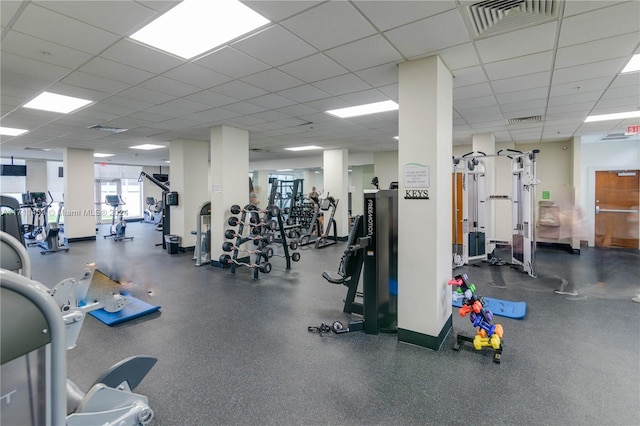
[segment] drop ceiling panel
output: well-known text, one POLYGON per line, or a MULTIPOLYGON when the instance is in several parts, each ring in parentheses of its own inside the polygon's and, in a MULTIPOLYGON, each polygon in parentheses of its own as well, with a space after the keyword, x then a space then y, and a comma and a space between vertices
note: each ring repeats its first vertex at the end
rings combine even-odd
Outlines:
POLYGON ((355 1, 354 5, 363 12, 372 23, 379 29, 384 31, 439 14, 452 9, 456 7, 453 2, 445 1, 387 1, 355 1))
POLYGON ((242 81, 261 88, 270 92, 274 92, 302 85, 304 83, 296 78, 276 69, 271 69, 243 78, 242 81))
POLYGON ((310 83, 348 73, 347 69, 341 66, 334 61, 323 54, 316 54, 289 64, 279 67, 280 70, 305 82, 310 83))
POLYGON ((174 99, 174 100, 164 103, 163 106, 168 108, 172 108, 180 112, 184 115, 211 109, 210 106, 188 100, 184 99, 174 99))
POLYGON ((88 2, 76 1, 57 1, 48 0, 44 1, 33 1, 38 5, 56 12, 110 32, 123 36, 127 36, 134 32, 139 26, 141 21, 146 21, 152 19, 157 16, 156 12, 133 1, 118 1, 114 4, 108 1, 92 1, 88 2))
POLYGON ((398 79, 398 65, 395 63, 391 63, 373 67, 356 72, 355 74, 373 87, 378 87, 387 85, 397 83, 398 79))
POLYGON ((476 108, 482 107, 493 106, 498 106, 495 97, 491 96, 485 96, 477 98, 468 99, 457 108, 455 110, 463 111, 476 108))
POLYGON ((375 30, 363 16, 348 2, 327 2, 281 22, 283 26, 319 50, 329 49, 362 38, 375 34, 375 30))
POLYGON ((154 76, 156 74, 113 61, 105 59, 100 57, 96 57, 80 68, 79 70, 84 72, 109 79, 123 82, 131 84, 137 84, 154 76))
POLYGON ((452 10, 408 25, 385 32, 384 34, 389 40, 400 52, 404 57, 414 57, 470 42, 468 33, 460 15, 457 10, 452 10))
POLYGON ((243 2, 243 3, 266 18, 273 22, 277 22, 284 19, 316 6, 318 4, 322 3, 322 1, 312 0, 290 0, 286 1, 276 0, 248 0, 243 2))
POLYGON ((615 75, 624 65, 624 59, 620 58, 609 60, 559 69, 554 71, 552 83, 555 84, 560 84, 575 81, 615 75))
POLYGON ((238 101, 237 99, 214 92, 210 90, 203 91, 186 96, 183 98, 185 99, 200 103, 214 107, 218 107, 234 103, 238 101))
POLYGON ((181 82, 187 82, 202 89, 207 89, 232 80, 231 78, 225 75, 192 63, 187 63, 164 73, 164 76, 181 82))
POLYGON ((323 91, 310 85, 306 85, 281 91, 278 94, 294 101, 302 103, 316 100, 321 99, 327 98, 331 95, 323 91))
POLYGON ((638 18, 640 15, 640 2, 636 1, 631 1, 614 5, 600 9, 596 12, 590 12, 573 16, 563 19, 559 40, 559 47, 563 47, 632 32, 638 33, 638 18))
POLYGON ((477 41, 476 44, 480 56, 484 63, 489 63, 528 55, 543 52, 554 48, 557 24, 556 22, 549 22, 544 24, 483 39, 477 41))
POLYGON ((99 53, 117 41, 119 37, 111 33, 51 11, 29 2, 12 26, 13 30, 44 40, 85 52, 95 54, 99 53))
POLYGON ((224 47, 205 56, 195 61, 196 64, 212 70, 217 71, 233 78, 241 78, 270 68, 270 66, 239 51, 230 47, 224 47))
POLYGON ((84 52, 66 47, 60 45, 36 38, 14 31, 9 31, 3 39, 1 45, 3 54, 6 52, 43 62, 61 66, 68 68, 75 68, 90 60, 92 56, 84 52))
POLYGON ((244 115, 258 113, 266 110, 266 108, 250 102, 244 101, 242 102, 238 102, 225 106, 224 109, 230 111, 240 114, 244 115))
POLYGON ((487 79, 483 69, 479 66, 475 67, 467 68, 456 70, 453 74, 453 87, 458 88, 464 86, 475 85, 481 83, 485 83, 487 79))
POLYGON ((233 97, 239 100, 246 100, 255 97, 264 95, 268 93, 267 91, 243 82, 235 80, 215 87, 213 90, 215 93, 219 93, 231 97, 233 97))
POLYGON ((484 96, 489 96, 493 95, 492 89, 488 83, 482 83, 460 88, 454 88, 453 91, 454 107, 457 102, 466 99, 470 99, 479 97, 484 96))
POLYGON ((153 104, 155 105, 164 103, 169 101, 175 98, 175 96, 151 90, 139 86, 135 86, 117 93, 120 96, 134 100, 138 100, 143 101, 149 104, 153 104))
POLYGON ((500 94, 497 95, 498 102, 501 104, 507 104, 516 102, 527 101, 542 99, 546 99, 547 97, 548 87, 539 87, 536 88, 525 90, 500 94))
POLYGON ((201 88, 181 81, 175 80, 162 76, 157 76, 139 84, 140 87, 178 97, 187 96, 194 93, 200 92, 201 88))
POLYGON ((290 62, 294 61, 306 56, 316 53, 316 49, 279 25, 274 25, 262 31, 258 34, 254 36, 246 38, 232 45, 236 49, 263 62, 275 67, 290 62))
MULTIPOLYGON (((234 118, 242 115, 242 114, 225 109, 221 108, 218 108, 209 110, 190 115, 190 118, 195 121, 205 123, 216 123, 228 119, 234 118)), ((205 140, 209 140, 209 136, 207 136, 205 140)))
POLYGON ((551 73, 547 71, 539 73, 523 76, 513 77, 505 79, 493 80, 492 85, 496 94, 521 91, 523 90, 544 87, 548 87, 551 77, 551 73))
POLYGON ((637 46, 640 38, 640 33, 633 33, 620 36, 580 44, 558 49, 555 65, 556 68, 563 68, 585 64, 592 63, 596 60, 605 60, 617 58, 627 58, 634 50, 637 46))
POLYGON ((3 28, 9 25, 10 22, 14 17, 24 3, 20 1, 2 1, 0 4, 0 23, 3 28))
POLYGON ((546 98, 537 99, 528 101, 521 101, 510 103, 501 103, 500 108, 504 113, 510 117, 523 117, 540 115, 544 115, 547 102, 546 98))
POLYGON ((264 108, 272 109, 276 109, 295 104, 295 102, 289 99, 279 95, 271 93, 266 95, 257 97, 250 100, 251 103, 258 105, 264 108))
POLYGON ((326 51, 325 54, 351 71, 356 71, 375 66, 381 63, 398 62, 402 60, 400 54, 381 36, 373 36, 326 51), (367 55, 362 55, 362 52, 372 52, 367 55))
POLYGON ((363 90, 367 90, 371 87, 352 73, 320 81, 314 83, 314 86, 326 92, 336 96, 363 90))
POLYGON ((71 69, 35 60, 9 53, 2 52, 2 66, 3 80, 4 78, 4 73, 7 72, 18 74, 50 82, 54 82, 57 81, 72 71, 71 69))
POLYGON ((436 54, 440 55, 442 59, 447 66, 449 70, 454 71, 463 68, 473 67, 479 65, 479 60, 475 49, 472 43, 466 43, 461 45, 456 46, 437 51, 436 54))
MULTIPOLYGON (((81 72, 74 72, 61 80, 62 84, 74 86, 93 91, 99 91, 103 93, 102 97, 106 94, 114 94, 124 90, 130 87, 129 84, 120 82, 81 72)), ((91 99, 97 100, 95 97, 91 99)))
POLYGON ((552 84, 550 92, 551 96, 555 96, 573 94, 583 91, 603 91, 610 85, 610 76, 591 79, 585 79, 570 81, 566 83, 552 84))
MULTIPOLYGON (((348 103, 352 105, 358 105, 385 101, 389 98, 378 90, 374 89, 369 89, 340 96, 340 100, 341 99, 348 103)), ((378 114, 366 116, 369 117, 374 117, 378 115, 378 114)))
POLYGON ((493 80, 502 79, 547 71, 550 69, 553 56, 553 50, 539 53, 492 63, 485 66, 489 78, 493 80))
POLYGON ((118 115, 127 115, 138 111, 147 109, 154 106, 153 102, 148 102, 146 99, 138 98, 135 99, 119 95, 115 95, 106 99, 102 102, 100 104, 119 107, 123 108, 118 115))
POLYGON ((398 99, 398 84, 394 84, 385 86, 382 87, 378 87, 378 90, 386 95, 389 99, 397 101, 398 99))
POLYGON ((148 47, 128 39, 123 39, 102 53, 101 57, 137 68, 143 70, 155 73, 163 73, 184 63, 184 61, 168 54, 148 47))
POLYGON ((566 105, 579 104, 583 103, 588 104, 593 102, 594 103, 602 96, 602 92, 597 91, 585 92, 579 91, 581 92, 569 95, 555 96, 550 96, 548 104, 549 106, 566 105))

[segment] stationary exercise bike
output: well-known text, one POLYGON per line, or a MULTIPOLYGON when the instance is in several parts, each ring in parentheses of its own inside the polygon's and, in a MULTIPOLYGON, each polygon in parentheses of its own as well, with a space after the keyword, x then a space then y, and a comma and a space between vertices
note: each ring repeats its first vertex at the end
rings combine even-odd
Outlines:
POLYGON ((119 195, 107 195, 105 203, 112 207, 113 211, 112 216, 112 223, 110 227, 110 234, 103 237, 106 238, 112 238, 116 241, 127 240, 133 240, 134 237, 126 237, 126 222, 123 218, 124 211, 119 207, 125 205, 125 203, 119 195), (118 216, 118 223, 116 223, 116 216, 118 216))

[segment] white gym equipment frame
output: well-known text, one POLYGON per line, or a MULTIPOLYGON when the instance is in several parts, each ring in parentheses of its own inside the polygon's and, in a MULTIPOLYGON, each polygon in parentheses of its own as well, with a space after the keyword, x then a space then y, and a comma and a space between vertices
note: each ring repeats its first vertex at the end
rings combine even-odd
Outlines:
POLYGON ((540 182, 536 177, 536 155, 540 152, 537 149, 525 152, 509 149, 499 151, 494 155, 487 155, 479 151, 471 152, 460 157, 453 157, 454 187, 454 216, 460 208, 457 204, 457 179, 460 174, 462 181, 462 220, 459 224, 456 216, 454 223, 455 240, 453 254, 453 268, 475 261, 486 261, 497 245, 509 245, 511 249, 511 264, 521 268, 523 272, 535 278, 535 251, 536 247, 534 213, 536 194, 535 186, 540 182), (486 223, 489 204, 498 200, 510 200, 512 211, 512 241, 505 241, 486 236, 486 223), (483 158, 505 158, 511 161, 512 194, 486 194, 485 176, 486 170, 483 158), (458 226, 462 226, 462 241, 458 241, 458 226))

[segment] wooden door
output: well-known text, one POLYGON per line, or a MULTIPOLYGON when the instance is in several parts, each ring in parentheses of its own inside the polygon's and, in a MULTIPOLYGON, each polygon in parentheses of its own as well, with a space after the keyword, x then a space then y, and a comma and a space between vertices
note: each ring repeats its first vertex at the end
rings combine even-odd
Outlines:
POLYGON ((640 170, 630 170, 626 171, 596 171, 595 203, 596 207, 595 222, 595 244, 599 247, 639 248, 638 231, 638 218, 640 191, 640 170))

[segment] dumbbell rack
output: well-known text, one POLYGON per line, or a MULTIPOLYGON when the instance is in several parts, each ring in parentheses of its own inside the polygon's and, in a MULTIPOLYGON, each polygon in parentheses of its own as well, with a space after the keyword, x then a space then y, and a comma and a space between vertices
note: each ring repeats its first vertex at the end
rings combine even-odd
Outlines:
POLYGON ((300 260, 300 253, 295 251, 298 247, 298 241, 293 241, 289 242, 287 238, 288 233, 297 228, 297 225, 288 225, 283 218, 281 210, 276 206, 272 206, 270 209, 271 221, 274 222, 274 218, 277 225, 272 227, 279 234, 279 238, 275 237, 273 243, 282 244, 286 263, 286 269, 291 269, 291 260, 296 261, 300 260), (293 253, 288 252, 291 249, 293 253))
MULTIPOLYGON (((237 232, 229 228, 225 233, 225 238, 233 241, 228 241, 223 244, 222 249, 233 254, 224 254, 220 256, 219 261, 222 265, 229 265, 231 273, 235 273, 237 266, 247 266, 253 270, 253 278, 258 280, 260 272, 269 273, 273 267, 269 261, 274 254, 273 249, 269 244, 283 242, 287 269, 291 268, 290 260, 298 261, 300 257, 299 253, 295 253, 290 257, 286 237, 283 232, 281 210, 276 206, 272 206, 268 209, 263 211, 253 204, 248 204, 242 210, 237 204, 231 207, 232 214, 240 214, 240 217, 231 216, 228 221, 229 226, 238 226, 237 232), (252 240, 257 249, 251 250, 242 250, 238 247, 252 240), (238 258, 240 252, 249 253, 248 263, 244 258, 238 258), (274 233, 275 229, 280 231, 280 238, 275 238, 274 233), (251 262, 250 254, 255 254, 254 262, 251 262), (245 227, 250 231, 245 235, 245 227), (276 217, 277 225, 272 219, 276 217)), ((298 248, 292 245, 292 249, 298 248)))

